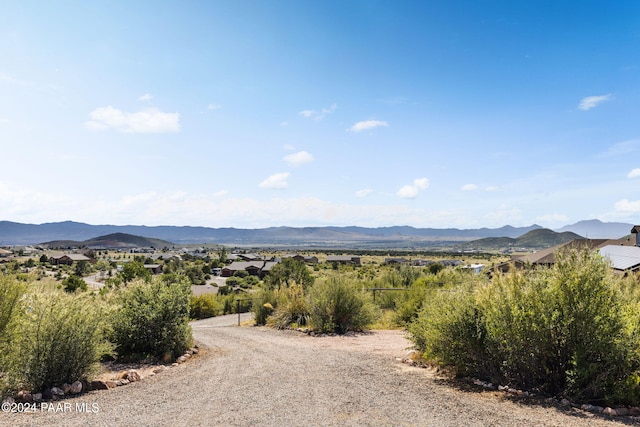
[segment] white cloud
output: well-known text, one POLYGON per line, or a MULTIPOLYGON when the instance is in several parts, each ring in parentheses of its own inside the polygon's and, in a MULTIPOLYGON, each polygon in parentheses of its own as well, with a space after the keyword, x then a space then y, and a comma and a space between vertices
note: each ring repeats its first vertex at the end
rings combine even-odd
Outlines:
POLYGON ((270 176, 259 184, 259 188, 272 189, 283 189, 288 187, 287 179, 290 175, 290 173, 286 172, 284 173, 277 173, 270 176))
POLYGON ((365 120, 367 121, 362 121, 355 123, 352 127, 348 129, 348 131, 355 132, 360 132, 366 130, 373 129, 377 127, 385 127, 389 125, 386 121, 374 120, 365 120))
POLYGON ((496 186, 487 186, 485 189, 486 192, 494 192, 499 190, 500 189, 496 186))
POLYGON ((313 156, 305 151, 301 151, 296 153, 290 154, 284 157, 283 160, 292 166, 299 166, 303 164, 308 163, 313 161, 313 156))
POLYGON ((217 110, 222 108, 222 106, 218 104, 209 103, 207 107, 208 110, 217 110))
POLYGON ((461 190, 464 191, 473 191, 477 190, 478 186, 475 184, 467 184, 463 186, 462 186, 461 190))
POLYGON ((426 178, 415 179, 412 185, 406 185, 399 189, 396 196, 403 198, 412 199, 416 197, 421 190, 426 190, 429 186, 429 180, 426 178))
POLYGON ((636 178, 640 177, 640 168, 635 168, 629 172, 627 176, 629 178, 636 178))
POLYGON ((630 201, 627 199, 622 199, 614 204, 614 210, 618 213, 627 214, 640 213, 640 200, 634 201, 630 201))
POLYGON ((138 101, 142 101, 144 102, 149 101, 154 98, 153 97, 150 93, 147 93, 143 95, 139 97, 138 96, 138 101))
POLYGON ((323 108, 319 111, 313 110, 307 109, 309 110, 303 110, 298 113, 300 115, 307 118, 312 118, 316 120, 322 120, 326 116, 334 112, 337 108, 337 104, 335 103, 328 108, 323 108))
POLYGON ((145 109, 141 111, 133 113, 124 112, 115 108, 109 106, 96 109, 90 113, 90 120, 85 122, 85 126, 88 130, 97 131, 112 129, 125 133, 168 133, 180 131, 179 117, 179 113, 166 113, 154 108, 145 109))
POLYGON ((607 101, 611 99, 611 93, 606 95, 596 96, 589 96, 582 99, 579 104, 578 109, 585 111, 591 109, 597 106, 601 103, 607 101))
POLYGON ((372 193, 373 193, 373 190, 371 189, 362 189, 355 192, 356 197, 361 198, 363 198, 367 196, 372 193))
POLYGON ((221 190, 214 193, 214 197, 221 197, 226 196, 229 192, 226 190, 221 190))

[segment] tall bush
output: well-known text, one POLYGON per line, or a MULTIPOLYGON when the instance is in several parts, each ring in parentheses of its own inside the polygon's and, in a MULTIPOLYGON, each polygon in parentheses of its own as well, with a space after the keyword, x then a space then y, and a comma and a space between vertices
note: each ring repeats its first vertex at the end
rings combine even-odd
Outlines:
POLYGON ((513 273, 495 277, 490 284, 478 287, 463 299, 444 295, 424 308, 409 330, 415 346, 440 362, 453 365, 459 373, 475 375, 529 389, 601 404, 626 403, 640 403, 639 314, 640 302, 637 289, 613 274, 607 262, 594 251, 587 250, 556 253, 556 263, 552 268, 513 273))
POLYGON ((184 279, 171 283, 156 279, 149 282, 138 281, 130 284, 128 288, 122 291, 118 299, 118 309, 113 312, 111 338, 115 345, 115 350, 120 357, 129 358, 177 356, 187 349, 192 340, 191 331, 189 324, 189 302, 191 293, 189 281, 184 279))
POLYGON ((18 280, 11 276, 0 273, 0 398, 6 394, 13 383, 10 377, 17 371, 11 369, 11 360, 10 355, 17 325, 17 320, 20 316, 23 305, 21 302, 26 288, 24 282, 18 280))
POLYGON ((280 329, 285 328, 293 324, 300 326, 306 326, 309 314, 308 304, 304 292, 303 285, 294 282, 287 288, 282 288, 275 291, 274 294, 276 301, 276 306, 275 310, 268 319, 268 324, 280 329))
POLYGON ((367 295, 358 284, 338 275, 334 274, 312 286, 309 292, 308 302, 310 322, 314 329, 321 332, 334 332, 342 334, 351 331, 364 330, 375 320, 377 312, 367 295))
POLYGON ((13 341, 13 360, 23 382, 34 389, 38 389, 75 381, 87 377, 105 349, 105 343, 103 337, 103 318, 99 302, 89 296, 77 295, 69 295, 62 292, 48 292, 29 295, 25 303, 28 307, 19 323, 17 332, 18 338, 13 341))

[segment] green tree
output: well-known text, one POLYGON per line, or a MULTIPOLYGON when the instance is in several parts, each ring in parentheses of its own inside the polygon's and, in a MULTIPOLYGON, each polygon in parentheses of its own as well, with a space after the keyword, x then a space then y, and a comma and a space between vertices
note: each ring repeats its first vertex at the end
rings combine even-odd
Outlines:
POLYGON ((122 280, 126 283, 130 282, 136 278, 140 278, 148 282, 151 278, 151 272, 145 268, 143 264, 138 262, 130 262, 125 264, 124 265, 122 270, 119 274, 122 280))
POLYGON ((294 282, 303 286, 305 289, 311 286, 314 282, 314 278, 305 264, 292 258, 284 258, 281 262, 274 266, 265 278, 265 284, 268 288, 273 289, 284 287, 288 287, 294 282))
POLYGON ((85 281, 80 276, 76 275, 71 275, 62 282, 63 287, 66 292, 72 293, 79 289, 79 290, 83 291, 87 291, 87 285, 85 281))

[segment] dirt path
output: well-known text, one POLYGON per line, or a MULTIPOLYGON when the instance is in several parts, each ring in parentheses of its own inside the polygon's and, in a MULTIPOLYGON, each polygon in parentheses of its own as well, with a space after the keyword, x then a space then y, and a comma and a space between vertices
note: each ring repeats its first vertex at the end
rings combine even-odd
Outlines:
POLYGON ((502 393, 462 391, 436 378, 426 370, 407 366, 395 360, 405 355, 408 344, 400 331, 386 331, 352 337, 330 337, 314 338, 294 331, 277 331, 265 328, 234 326, 238 316, 227 316, 193 323, 195 338, 206 347, 205 351, 189 362, 137 383, 107 391, 86 393, 78 398, 61 401, 71 405, 70 411, 54 413, 38 411, 27 414, 0 414, 0 425, 14 426, 77 425, 108 426, 117 425, 140 426, 346 426, 606 426, 630 424, 630 420, 611 420, 578 411, 508 400, 502 393), (79 412, 76 404, 94 411, 79 412))

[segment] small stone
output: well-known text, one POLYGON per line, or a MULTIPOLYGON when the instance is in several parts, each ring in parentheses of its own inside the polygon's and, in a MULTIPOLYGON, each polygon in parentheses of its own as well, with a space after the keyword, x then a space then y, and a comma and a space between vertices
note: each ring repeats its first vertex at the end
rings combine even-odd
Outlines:
POLYGON ((630 412, 628 408, 624 407, 619 407, 621 408, 615 408, 615 410, 618 416, 625 416, 629 415, 630 412))
POLYGON ((24 403, 28 403, 32 402, 33 398, 31 393, 30 392, 25 390, 22 390, 18 392, 16 397, 18 402, 19 401, 24 403))
POLYGON ((637 416, 640 415, 640 407, 631 407, 629 410, 629 415, 633 416, 637 416))
POLYGON ((609 408, 611 407, 606 407, 602 412, 602 414, 612 416, 616 416, 618 415, 615 409, 609 408))
POLYGON ((181 357, 178 357, 176 361, 179 363, 184 363, 186 360, 187 359, 183 356, 179 356, 181 357))
POLYGON ((596 413, 602 413, 604 409, 604 407, 594 405, 592 408, 591 412, 596 413))
POLYGON ((195 347, 191 350, 193 355, 195 355, 199 353, 199 349, 195 347))
POLYGON ((129 379, 124 378, 120 380, 121 385, 126 385, 130 384, 131 381, 127 380, 129 379))
POLYGON ((571 404, 571 403, 568 399, 564 398, 560 401, 561 406, 562 405, 563 406, 570 406, 571 404))
POLYGON ((503 386, 499 385, 498 388, 499 391, 505 391, 509 389, 509 387, 507 386, 503 386))
POLYGON ((41 402, 42 400, 42 393, 34 393, 32 396, 34 402, 41 402))
POLYGON ((90 381, 88 389, 91 390, 105 390, 109 389, 109 388, 105 381, 100 380, 90 381))
POLYGON ((67 383, 64 383, 61 387, 65 395, 68 394, 71 387, 71 385, 67 383))
POLYGON ((579 408, 585 411, 592 412, 593 410, 593 405, 589 404, 582 404, 579 408))
POLYGON ((133 369, 127 371, 125 378, 126 379, 131 382, 135 382, 140 381, 141 377, 138 371, 133 369))
POLYGON ((170 365, 173 367, 177 367, 179 364, 176 362, 175 362, 170 365))
POLYGON ((187 352, 188 353, 186 353, 182 356, 186 359, 190 359, 192 356, 191 354, 187 352))
POLYGON ((166 367, 162 365, 153 369, 152 372, 155 374, 159 373, 165 370, 166 368, 166 367))
POLYGON ((110 380, 108 380, 104 382, 106 384, 107 388, 111 389, 117 387, 117 385, 116 381, 110 380))
POLYGON ((70 387, 68 393, 68 394, 75 395, 81 393, 83 388, 83 385, 81 381, 75 381, 70 387))
POLYGON ((51 391, 54 396, 64 396, 65 393, 64 392, 61 388, 57 387, 53 387, 52 386, 51 391))
POLYGON ((507 392, 513 394, 517 394, 518 392, 519 391, 513 388, 509 388, 508 387, 507 392))
POLYGON ((485 385, 485 389, 486 388, 490 390, 496 390, 497 388, 493 383, 489 383, 485 385))

